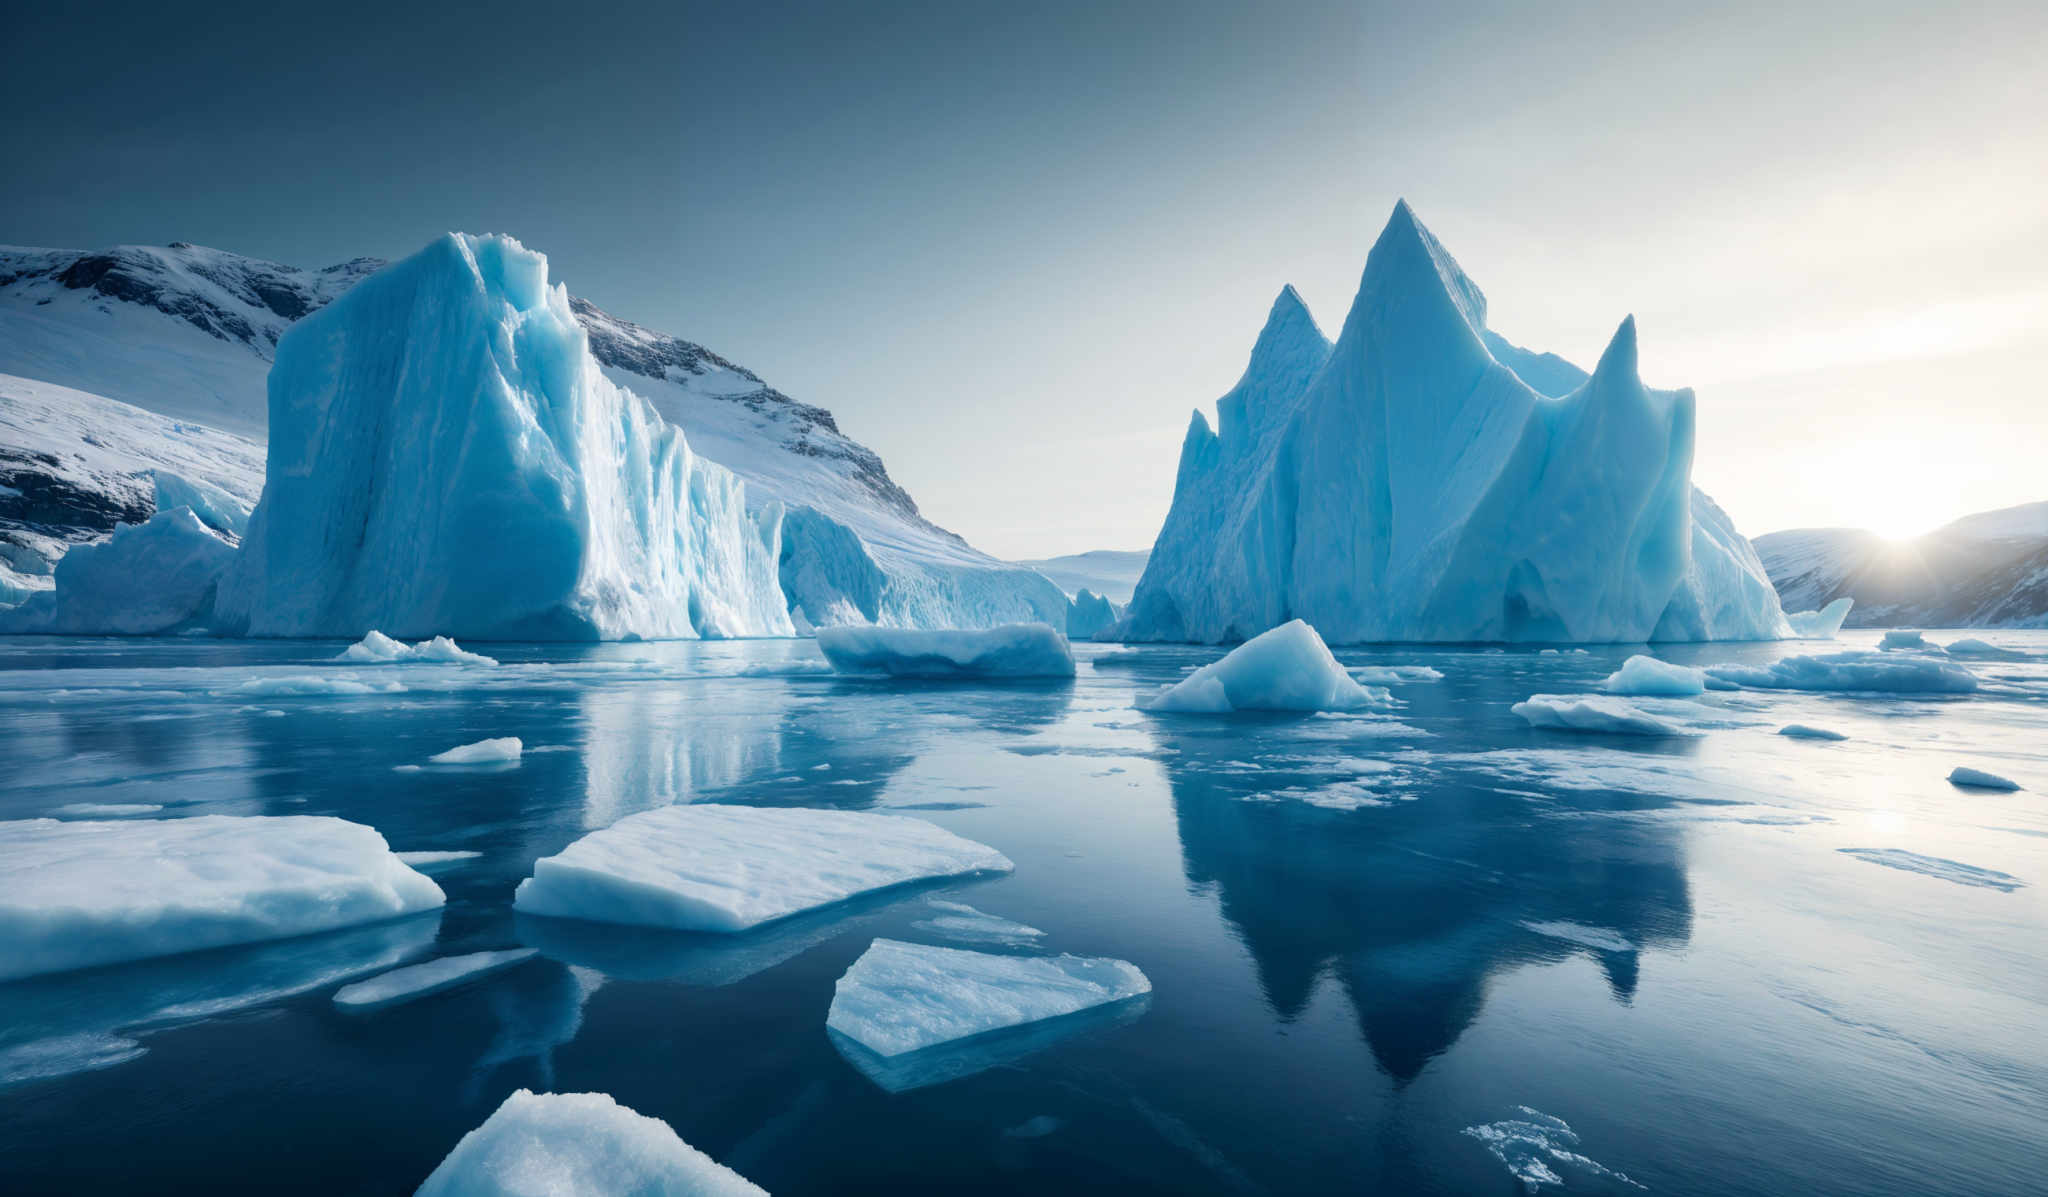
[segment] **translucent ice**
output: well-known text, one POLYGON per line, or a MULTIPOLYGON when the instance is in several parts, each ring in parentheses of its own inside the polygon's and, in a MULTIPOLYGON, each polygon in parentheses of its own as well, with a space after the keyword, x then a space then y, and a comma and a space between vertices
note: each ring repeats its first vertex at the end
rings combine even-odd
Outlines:
POLYGON ((1668 663, 1646 655, 1635 655, 1628 658, 1620 669, 1605 680, 1603 687, 1608 694, 1674 697, 1689 697, 1703 694, 1706 688, 1705 674, 1702 669, 1668 663))
POLYGON ((1048 957, 1001 955, 877 939, 837 983, 826 1026, 882 1056, 893 1056, 980 1034, 1070 1014, 1149 993, 1151 983, 1135 966, 1120 960, 1071 956, 1048 957))
POLYGON ((1336 660, 1313 627, 1301 620, 1293 620, 1260 634, 1166 689, 1147 704, 1149 710, 1182 713, 1224 714, 1245 710, 1309 711, 1348 711, 1388 703, 1387 692, 1361 686, 1336 660))
POLYGON ((817 642, 834 669, 843 674, 874 674, 928 678, 1074 677, 1075 663, 1066 638, 1045 624, 1017 624, 982 630, 922 630, 860 626, 819 628, 817 642))
POLYGON ((525 961, 538 954, 532 948, 521 948, 444 957, 401 968, 347 986, 334 993, 333 1002, 339 1008, 353 1012, 361 1012, 384 1008, 453 988, 525 961))

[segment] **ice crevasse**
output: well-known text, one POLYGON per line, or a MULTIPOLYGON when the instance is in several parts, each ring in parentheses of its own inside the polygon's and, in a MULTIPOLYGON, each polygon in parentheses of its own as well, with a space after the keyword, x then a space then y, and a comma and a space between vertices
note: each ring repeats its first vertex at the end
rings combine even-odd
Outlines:
POLYGON ((1119 632, 1127 640, 1229 641, 1249 638, 1293 619, 1306 619, 1330 642, 1415 641, 1599 642, 1785 638, 1792 632, 1754 550, 1722 511, 1689 482, 1694 442, 1694 395, 1647 388, 1639 378, 1635 321, 1624 320, 1590 376, 1562 359, 1517 348, 1487 328, 1484 296, 1404 202, 1397 206, 1369 256, 1356 299, 1333 346, 1290 287, 1276 300, 1240 383, 1218 403, 1216 429, 1197 411, 1185 440, 1172 506, 1119 632))
POLYGON ((215 620, 229 632, 263 636, 447 635, 480 639, 619 639, 793 634, 778 578, 782 508, 771 503, 750 514, 740 479, 702 457, 644 399, 604 377, 562 286, 550 285, 547 259, 507 237, 448 234, 407 260, 384 269, 290 329, 280 341, 268 384, 270 444, 264 491, 239 554, 218 585, 215 620))

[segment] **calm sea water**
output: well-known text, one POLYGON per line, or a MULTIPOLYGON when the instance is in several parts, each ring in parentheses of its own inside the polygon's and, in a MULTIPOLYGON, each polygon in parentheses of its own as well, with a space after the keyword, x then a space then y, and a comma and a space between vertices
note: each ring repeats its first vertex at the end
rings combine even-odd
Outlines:
MULTIPOLYGON (((1992 634, 2015 658, 1971 663, 1985 691, 1941 699, 1747 692, 1643 704, 1701 733, 1668 742, 1532 731, 1507 708, 1533 692, 1588 692, 1628 654, 1415 648, 1340 652, 1347 665, 1431 665, 1443 678, 1394 684, 1397 709, 1352 718, 1149 716, 1135 701, 1216 651, 1159 647, 1061 685, 923 685, 839 680, 802 671, 818 658, 803 642, 485 647, 500 667, 333 665, 340 644, 0 640, 0 819, 43 816, 71 803, 159 804, 163 814, 331 814, 376 826, 397 849, 479 852, 434 874, 450 895, 444 913, 345 933, 0 986, 0 1191, 407 1193, 515 1087, 609 1093, 777 1194, 882 1190, 1515 1194, 1528 1182, 1567 1192, 2013 1194, 2048 1192, 2048 633, 1992 634), (1002 850, 1015 875, 904 892, 737 940, 595 930, 512 915, 511 893, 536 858, 634 811, 691 800, 911 812, 1002 850), (883 1085, 841 1057, 823 1028, 834 982, 877 935, 931 943, 932 896, 1045 929, 1044 949, 1127 958, 1153 980, 1149 1004, 948 1055, 883 1085), (475 985, 366 1017, 333 1010, 338 984, 405 959, 526 944, 542 956, 475 985), (529 750, 514 768, 398 771, 454 744, 512 734, 529 750), (2019 794, 1960 791, 1943 780, 1960 763, 2020 780, 2019 794), (1792 721, 1845 732, 1841 744, 1779 737, 1792 721), (301 695, 340 677, 401 689, 301 695)), ((1661 649, 1686 663, 1764 660, 1826 646, 1743 645, 1661 649)))

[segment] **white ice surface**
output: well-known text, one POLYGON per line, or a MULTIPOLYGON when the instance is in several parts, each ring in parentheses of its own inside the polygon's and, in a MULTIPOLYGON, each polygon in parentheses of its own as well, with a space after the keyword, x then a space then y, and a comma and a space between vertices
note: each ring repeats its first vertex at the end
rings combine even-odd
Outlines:
POLYGON ((1706 687, 1705 673, 1702 669, 1669 663, 1647 655, 1633 655, 1626 660, 1621 668, 1605 680, 1602 688, 1609 694, 1639 696, 1688 697, 1704 694, 1706 687))
POLYGON ((1860 691, 1898 693, 1970 693, 1978 689, 1978 680, 1968 669, 1948 661, 1921 655, 1867 651, 1847 651, 1833 654, 1790 656, 1764 666, 1726 664, 1706 666, 1705 673, 1712 678, 1750 688, 1819 691, 1860 691))
POLYGON ((1677 725, 1643 711, 1619 699, 1598 695, 1558 695, 1538 694, 1513 705, 1511 711, 1527 720, 1532 727, 1579 732, 1644 736, 1680 736, 1690 734, 1677 725))
POLYGON ((633 815, 573 842, 560 853, 536 860, 533 874, 516 891, 515 908, 530 914, 701 931, 734 932, 874 891, 925 879, 1010 871, 1014 866, 1003 854, 917 818, 857 812, 696 804, 668 807, 633 815))
POLYGON ((1518 1106, 1516 1116, 1466 1128, 1464 1134, 1480 1141, 1513 1175, 1526 1193, 1535 1193, 1546 1187, 1573 1188, 1592 1185, 1588 1191, 1607 1191, 1616 1187, 1643 1188, 1641 1184, 1581 1153, 1581 1139, 1564 1120, 1526 1106, 1518 1106))
POLYGON ((635 1113, 604 1093, 536 1094, 522 1088, 512 1093, 484 1123, 463 1137, 417 1191, 416 1197, 765 1197, 765 1191, 684 1142, 664 1121, 635 1113))
POLYGON ((1845 734, 1829 729, 1797 723, 1786 725, 1779 730, 1778 734, 1785 737, 1830 741, 1842 741, 1848 738, 1845 734))
POLYGON ((493 764, 517 762, 522 758, 523 742, 517 737, 501 737, 487 739, 455 747, 429 757, 430 763, 446 765, 493 764))
POLYGON ((1050 1019, 1149 993, 1151 983, 1135 966, 1120 960, 1065 955, 1054 957, 1001 955, 877 939, 837 983, 826 1026, 882 1056, 893 1056, 992 1031, 1050 1019))
POLYGON ((1045 624, 1019 624, 980 630, 917 630, 861 626, 828 627, 817 630, 818 645, 834 669, 843 674, 933 678, 1074 677, 1074 658, 1064 635, 1045 624))
POLYGON ((1361 686, 1336 660, 1313 627, 1298 619, 1264 632, 1165 689, 1145 704, 1146 709, 1160 712, 1218 714, 1252 710, 1283 711, 1349 711, 1389 703, 1387 692, 1361 686))
POLYGON ((346 986, 336 992, 332 1000, 338 1008, 354 1012, 380 1009, 443 991, 515 965, 535 956, 537 952, 531 947, 448 956, 404 967, 346 986))
POLYGON ((409 646, 372 628, 358 643, 352 645, 336 658, 340 661, 364 664, 420 662, 471 664, 496 666, 498 662, 493 658, 461 649, 451 638, 439 636, 409 646))

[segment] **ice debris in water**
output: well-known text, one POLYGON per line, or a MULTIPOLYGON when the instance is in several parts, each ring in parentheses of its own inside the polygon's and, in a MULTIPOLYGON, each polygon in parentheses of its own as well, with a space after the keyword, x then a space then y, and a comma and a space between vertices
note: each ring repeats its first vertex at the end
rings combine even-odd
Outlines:
POLYGON ((2006 873, 1898 849, 1840 848, 1839 852, 1876 864, 1968 886, 1995 889, 2008 892, 2021 888, 2026 884, 2018 878, 2006 873))
POLYGON ((913 924, 917 930, 963 942, 1016 946, 1031 944, 1046 934, 1040 929, 984 912, 967 904, 934 898, 927 900, 927 905, 945 913, 913 924))
POLYGON ((1916 630, 1895 629, 1886 631, 1882 636, 1879 646, 1880 650, 1920 649, 1928 649, 1933 647, 1926 642, 1922 633, 1916 630))
POLYGON ((1605 952, 1619 953, 1636 951, 1636 945, 1625 937, 1612 930, 1561 920, 1548 921, 1524 921, 1519 925, 1537 934, 1605 952))
POLYGON ((2022 789, 2017 783, 2007 778, 1971 767, 1959 766, 1952 770, 1947 779, 1951 784, 1960 787, 2009 792, 2022 789))
POLYGON ((495 764, 520 761, 523 749, 522 741, 517 737, 500 737, 487 739, 449 749, 429 757, 430 763, 445 765, 495 764))
POLYGON ((1977 677, 1961 665, 1922 656, 1893 656, 1873 651, 1847 651, 1833 654, 1790 656, 1764 666, 1727 664, 1706 666, 1707 676, 1750 688, 1819 691, 1857 691, 1902 693, 1973 693, 1978 687, 1977 677))
POLYGON ((163 809, 160 804, 132 803, 99 803, 81 802, 67 804, 57 807, 54 813, 62 816, 88 818, 123 817, 157 813, 163 809))
POLYGON ((1150 993, 1151 983, 1136 966, 1121 960, 1066 955, 1054 957, 1001 955, 877 939, 837 983, 826 1026, 881 1056, 893 1056, 984 1033, 1066 1015, 1150 993))
POLYGON ((404 967, 346 986, 335 993, 332 1000, 338 1008, 353 1012, 377 1010, 447 990, 513 966, 535 956, 537 952, 529 947, 444 957, 404 967))
POLYGON ((1565 1186, 1572 1177, 1601 1179, 1636 1188, 1644 1187, 1622 1173, 1609 1168, 1579 1152, 1580 1137, 1564 1120, 1526 1106, 1517 1106, 1517 1117, 1465 1128, 1463 1133, 1480 1141, 1521 1183, 1525 1192, 1534 1193, 1546 1186, 1565 1186))
POLYGON ((1956 656, 2011 657, 2020 655, 2000 648, 1980 638, 1965 638, 1949 643, 1944 650, 1948 655, 1956 656))
POLYGON ((1606 678, 1602 688, 1609 694, 1640 696, 1689 697, 1703 694, 1707 686, 1703 669, 1669 663, 1650 656, 1638 654, 1627 658, 1621 669, 1606 678))
POLYGON ((84 822, 33 820, 0 823, 0 980, 328 930, 439 907, 445 899, 437 884, 399 861, 374 829, 334 818, 307 816, 203 816, 185 819, 84 822))
POLYGON ((1786 618, 1796 639, 1835 639, 1855 600, 1850 597, 1841 597, 1817 610, 1793 613, 1787 611, 1786 618))
POLYGON ((1694 734, 1618 699, 1596 695, 1559 695, 1537 694, 1510 707, 1512 712, 1523 717, 1532 727, 1579 732, 1647 736, 1682 736, 1694 734))
POLYGON ((698 931, 735 932, 872 891, 927 879, 1009 871, 1015 866, 1003 854, 918 818, 860 812, 693 804, 668 807, 629 816, 535 862, 533 875, 517 887, 515 909, 531 914, 698 931))
POLYGON ((1362 686, 1340 665, 1312 626, 1299 619, 1275 627, 1234 648, 1222 659, 1199 668, 1179 682, 1165 688, 1145 706, 1148 710, 1181 713, 1222 714, 1250 710, 1289 711, 1349 711, 1392 702, 1386 691, 1362 686))
POLYGON ((340 661, 369 664, 411 662, 429 662, 492 665, 499 663, 493 658, 461 649, 455 641, 443 635, 409 646, 373 629, 360 641, 350 646, 334 659, 340 661))
POLYGON ((833 668, 841 674, 902 676, 920 678, 1024 678, 1073 677, 1077 671, 1067 638, 1045 624, 1018 624, 979 630, 927 630, 862 626, 820 627, 816 640, 833 668))
POLYGON ((521 1088, 510 1095, 484 1123, 463 1137, 417 1191, 416 1197, 577 1197, 624 1194, 640 1197, 765 1197, 765 1191, 681 1140, 664 1121, 634 1112, 604 1093, 537 1094, 521 1088))
POLYGON ((1348 671, 1354 679, 1363 685, 1387 686, 1393 684, 1442 680, 1445 675, 1432 667, 1412 665, 1370 666, 1353 667, 1348 671))
POLYGON ((1825 741, 1842 741, 1848 738, 1845 734, 1825 728, 1795 723, 1787 725, 1779 730, 1778 734, 1785 737, 1809 739, 1825 741))

